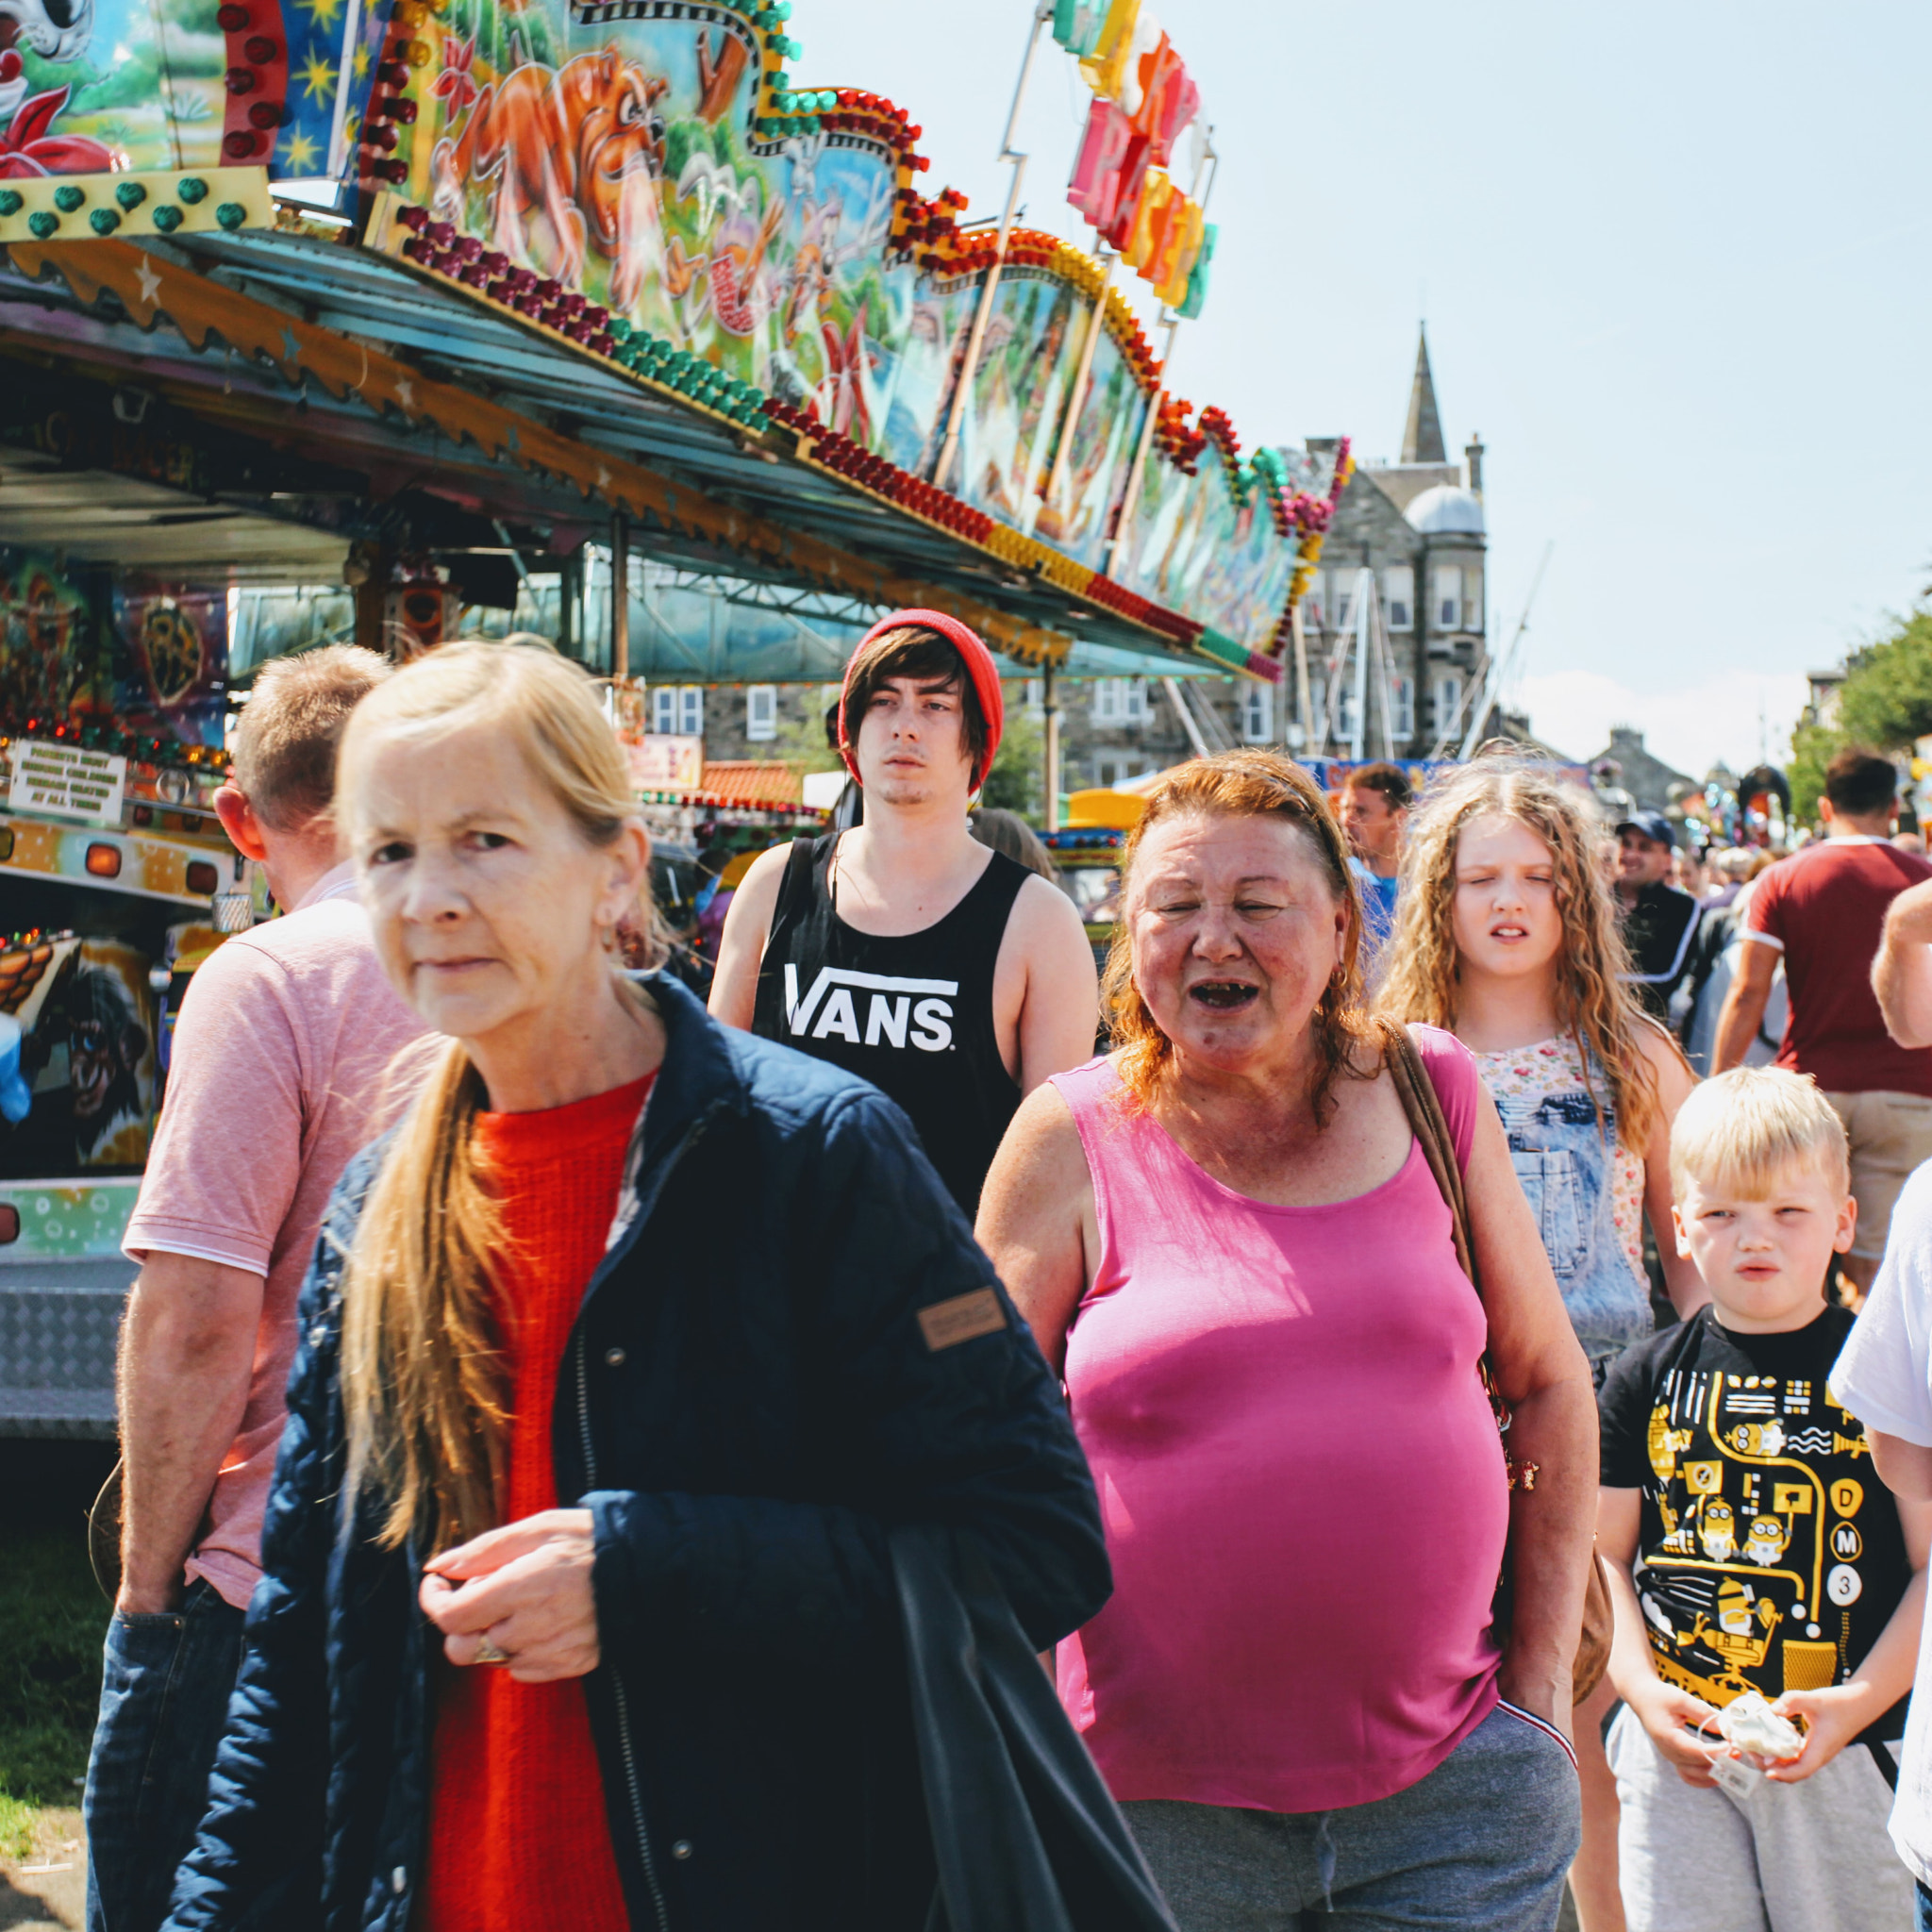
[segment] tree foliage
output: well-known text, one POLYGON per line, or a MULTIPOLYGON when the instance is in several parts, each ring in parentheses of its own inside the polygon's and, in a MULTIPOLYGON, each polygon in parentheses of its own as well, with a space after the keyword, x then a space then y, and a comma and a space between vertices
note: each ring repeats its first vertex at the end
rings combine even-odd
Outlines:
POLYGON ((1827 762, 1840 749, 1858 744, 1887 755, 1909 752, 1916 738, 1932 733, 1932 607, 1895 620, 1890 630, 1849 658, 1833 725, 1801 724, 1794 733, 1790 774, 1794 813, 1801 822, 1813 819, 1827 762))
POLYGON ((1003 734, 982 792, 983 805, 1015 811, 1037 825, 1044 824, 1044 738, 1042 719, 1015 704, 1007 710, 1003 734))
POLYGON ((1838 734, 1842 742, 1867 744, 1881 752, 1907 751, 1916 738, 1932 732, 1932 609, 1922 609, 1898 622, 1890 633, 1855 655, 1848 662, 1848 675, 1840 693, 1838 734))

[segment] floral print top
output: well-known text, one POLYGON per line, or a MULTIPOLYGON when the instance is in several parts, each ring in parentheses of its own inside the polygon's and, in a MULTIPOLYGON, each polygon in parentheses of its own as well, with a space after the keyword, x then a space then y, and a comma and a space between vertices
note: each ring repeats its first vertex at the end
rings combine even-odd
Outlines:
MULTIPOLYGON (((1524 1047, 1474 1056, 1484 1080, 1507 1124, 1534 1113, 1547 1102, 1572 1102, 1582 1094, 1601 1106, 1605 1134, 1616 1136, 1615 1111, 1606 1078, 1593 1059, 1587 1079, 1578 1042, 1564 1035, 1524 1047)), ((1643 1158, 1617 1137, 1610 1166, 1612 1217, 1617 1238, 1634 1272, 1642 1278, 1643 1158)))

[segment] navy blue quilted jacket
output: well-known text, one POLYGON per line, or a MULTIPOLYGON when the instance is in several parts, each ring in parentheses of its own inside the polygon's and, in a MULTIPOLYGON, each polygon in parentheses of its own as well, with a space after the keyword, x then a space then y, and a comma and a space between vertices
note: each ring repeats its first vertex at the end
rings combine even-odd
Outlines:
MULTIPOLYGON (((982 1541, 1032 1642, 1043 1647, 1091 1617, 1110 1589, 1094 1493, 1056 1384, 1002 1290, 990 1333, 963 1308, 922 1325, 920 1311, 986 1289, 993 1274, 900 1111, 868 1084, 783 1047, 716 1026, 684 988, 649 981, 670 1041, 644 1123, 637 1215, 592 1276, 558 1375, 554 1450, 559 1494, 593 1511, 601 1665, 585 1682, 610 1827, 633 1927, 669 1932, 919 1932, 932 1874, 887 1548, 888 1524, 924 1520, 969 1527, 982 1541)), ((178 1879, 169 1927, 404 1932, 424 1877, 432 1716, 431 1630, 416 1608, 417 1557, 375 1548, 375 1498, 344 1523, 339 1274, 379 1151, 366 1152, 336 1192, 301 1305, 302 1330, 242 1664, 198 1843, 178 1879)))

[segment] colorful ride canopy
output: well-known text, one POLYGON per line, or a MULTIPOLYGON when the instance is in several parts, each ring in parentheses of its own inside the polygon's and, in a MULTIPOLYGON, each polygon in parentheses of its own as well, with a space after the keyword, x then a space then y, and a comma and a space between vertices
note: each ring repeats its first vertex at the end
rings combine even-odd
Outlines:
MULTIPOLYGON (((566 338, 789 450, 783 426, 800 433, 796 451, 1018 564, 1131 613, 1155 606, 1164 638, 1262 676, 1278 676, 1289 607, 1311 562, 1348 465, 1282 451, 1243 462, 1225 417, 1165 398, 1143 333, 1091 259, 1053 237, 1016 230, 999 274, 943 492, 928 489, 996 244, 988 231, 958 228, 964 196, 922 194, 918 127, 888 101, 856 89, 798 90, 786 5, 744 8, 680 0, 0 0, 0 191, 17 177, 259 166, 315 204, 336 184, 355 239, 566 338), (1114 531, 1137 462, 1145 464, 1125 529, 1114 531)), ((147 216, 123 199, 133 233, 147 216)))

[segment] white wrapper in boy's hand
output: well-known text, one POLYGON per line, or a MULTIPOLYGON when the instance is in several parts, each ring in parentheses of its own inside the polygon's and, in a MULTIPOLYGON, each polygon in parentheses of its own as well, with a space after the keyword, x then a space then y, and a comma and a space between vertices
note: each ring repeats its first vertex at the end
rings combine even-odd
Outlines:
POLYGON ((1742 1693, 1720 1711, 1717 1724, 1726 1742, 1737 1750, 1774 1764, 1796 1759, 1805 1749, 1805 1735, 1756 1690, 1742 1693))

